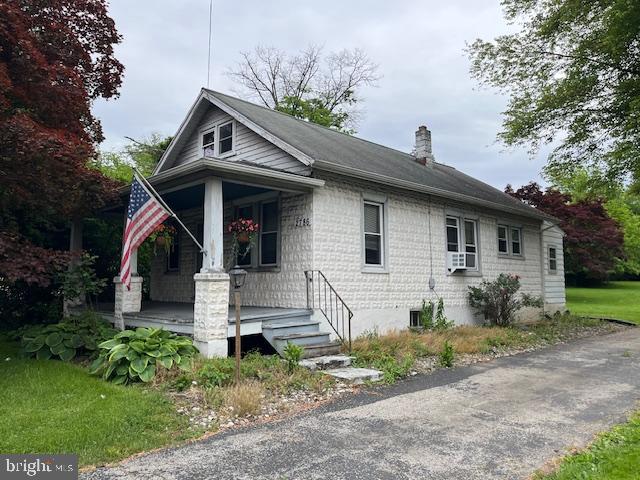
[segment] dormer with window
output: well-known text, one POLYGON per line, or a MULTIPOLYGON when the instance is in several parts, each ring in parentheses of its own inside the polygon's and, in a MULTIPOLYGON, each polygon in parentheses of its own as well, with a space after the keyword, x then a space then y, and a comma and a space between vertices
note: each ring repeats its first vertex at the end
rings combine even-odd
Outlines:
POLYGON ((222 158, 235 154, 235 120, 228 120, 205 128, 201 130, 200 139, 201 152, 203 157, 213 157, 222 158))

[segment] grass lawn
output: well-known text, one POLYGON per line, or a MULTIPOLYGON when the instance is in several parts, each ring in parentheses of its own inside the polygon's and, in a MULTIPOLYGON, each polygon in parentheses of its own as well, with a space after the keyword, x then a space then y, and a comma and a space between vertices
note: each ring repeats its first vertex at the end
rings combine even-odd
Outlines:
POLYGON ((185 438, 187 431, 184 418, 177 414, 174 407, 162 394, 143 387, 123 387, 113 385, 91 376, 79 366, 54 360, 42 361, 18 358, 17 346, 0 337, 0 453, 77 453, 81 465, 99 464, 120 459, 137 452, 163 446, 185 438))
POLYGON ((640 324, 640 281, 617 281, 602 287, 594 288, 568 287, 566 291, 567 299, 567 307, 573 314, 603 317, 627 320, 640 324))
POLYGON ((595 442, 587 449, 574 455, 569 456, 563 459, 556 472, 546 476, 540 475, 534 478, 541 480, 571 480, 575 479, 588 480, 630 480, 639 478, 640 454, 640 412, 634 415, 628 423, 615 427, 611 430, 599 435, 595 442))

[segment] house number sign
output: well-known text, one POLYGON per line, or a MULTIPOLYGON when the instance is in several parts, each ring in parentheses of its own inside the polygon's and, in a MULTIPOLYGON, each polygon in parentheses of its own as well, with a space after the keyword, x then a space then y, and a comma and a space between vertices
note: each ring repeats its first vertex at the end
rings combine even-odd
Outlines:
POLYGON ((309 217, 296 217, 295 220, 295 227, 306 227, 311 226, 311 221, 309 217))

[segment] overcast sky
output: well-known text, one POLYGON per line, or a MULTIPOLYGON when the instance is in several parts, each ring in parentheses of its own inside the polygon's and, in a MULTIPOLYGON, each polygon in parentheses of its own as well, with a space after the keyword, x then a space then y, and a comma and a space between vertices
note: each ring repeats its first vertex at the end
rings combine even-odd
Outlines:
MULTIPOLYGON (((382 77, 378 87, 363 90, 363 114, 358 127, 358 136, 404 151, 411 151, 417 125, 426 124, 432 131, 434 153, 437 160, 500 188, 509 183, 520 185, 533 179, 539 181, 544 158, 530 159, 525 150, 509 150, 495 141, 506 99, 495 92, 480 89, 469 75, 469 61, 464 51, 465 43, 478 38, 490 39, 508 30, 498 0, 402 0, 398 1, 358 0, 344 1, 246 0, 230 2, 214 0, 213 43, 211 88, 233 94, 234 84, 223 72, 238 62, 240 51, 251 50, 255 45, 273 46, 293 53, 311 43, 324 45, 325 52, 362 47, 378 65, 382 77)), ((110 11, 124 40, 116 49, 117 57, 126 67, 119 99, 96 103, 94 110, 102 122, 106 138, 102 150, 119 149, 126 141, 125 136, 140 138, 154 132, 174 134, 202 86, 206 86, 209 0, 111 0, 110 11)))

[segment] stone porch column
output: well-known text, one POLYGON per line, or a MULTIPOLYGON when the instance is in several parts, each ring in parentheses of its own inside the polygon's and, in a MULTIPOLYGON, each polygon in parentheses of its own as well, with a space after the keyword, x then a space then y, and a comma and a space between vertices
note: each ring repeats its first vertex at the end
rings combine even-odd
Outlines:
POLYGON ((194 343, 204 357, 208 358, 215 357, 226 357, 228 353, 227 339, 228 325, 229 277, 223 268, 223 203, 222 180, 218 178, 208 178, 205 183, 203 233, 203 245, 208 254, 203 256, 202 270, 194 275, 195 287, 194 318, 194 343))
POLYGON ((142 290, 143 278, 136 275, 131 277, 131 284, 129 290, 123 285, 119 276, 114 277, 113 281, 115 285, 115 296, 114 309, 115 327, 124 331, 124 325, 123 314, 131 312, 141 312, 142 290))

